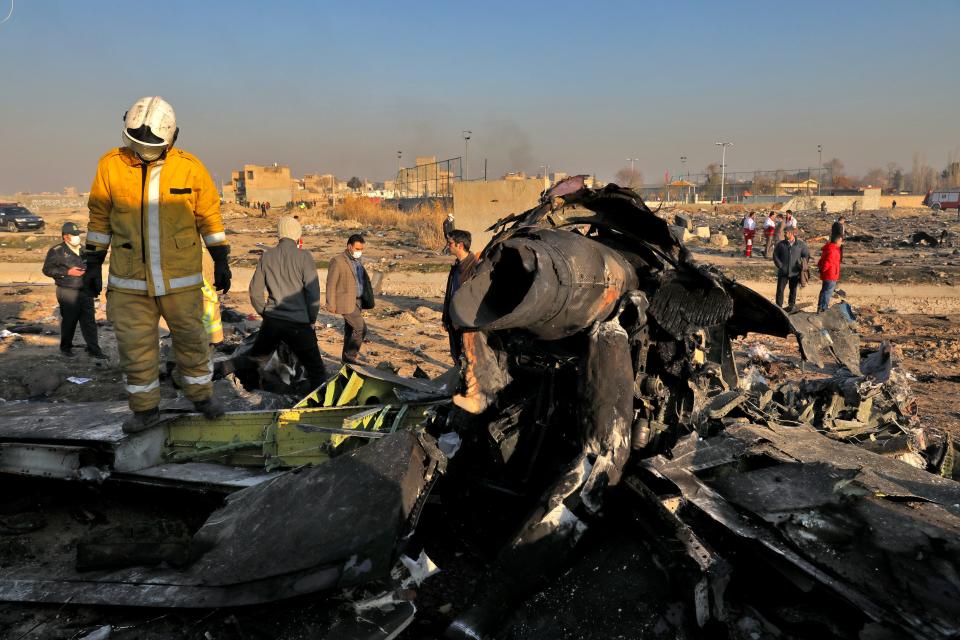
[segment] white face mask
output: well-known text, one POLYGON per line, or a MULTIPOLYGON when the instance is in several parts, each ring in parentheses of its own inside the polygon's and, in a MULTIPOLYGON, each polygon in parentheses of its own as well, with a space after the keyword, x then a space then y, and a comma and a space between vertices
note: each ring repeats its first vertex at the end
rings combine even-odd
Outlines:
POLYGON ((361 255, 362 255, 362 251, 353 251, 351 255, 352 255, 353 259, 360 259, 361 255))
POLYGON ((68 238, 69 243, 73 246, 79 246, 81 243, 81 239, 79 235, 69 235, 68 238))

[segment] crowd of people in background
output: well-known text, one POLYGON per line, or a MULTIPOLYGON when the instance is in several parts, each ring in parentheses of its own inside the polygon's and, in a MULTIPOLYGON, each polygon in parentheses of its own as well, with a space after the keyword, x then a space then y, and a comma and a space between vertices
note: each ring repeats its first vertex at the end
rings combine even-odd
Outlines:
MULTIPOLYGON (((791 312, 796 309, 797 290, 806 284, 809 274, 811 257, 806 243, 801 236, 798 219, 791 209, 784 212, 767 211, 760 226, 764 241, 763 258, 768 259, 772 257, 776 270, 777 279, 775 303, 783 308, 785 293, 787 297, 786 311, 791 312)), ((822 284, 817 307, 818 312, 827 311, 840 277, 840 266, 843 261, 843 245, 846 232, 846 218, 842 213, 832 224, 828 242, 822 247, 817 265, 820 279, 822 284)), ((751 259, 757 228, 756 213, 750 211, 741 220, 743 239, 743 256, 751 259)), ((825 203, 821 204, 821 212, 825 212, 825 203)))

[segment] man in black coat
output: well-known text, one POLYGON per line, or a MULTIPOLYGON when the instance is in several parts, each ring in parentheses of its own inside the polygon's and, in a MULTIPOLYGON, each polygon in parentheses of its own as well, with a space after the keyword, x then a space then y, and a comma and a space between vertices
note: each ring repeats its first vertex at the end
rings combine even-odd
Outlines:
MULTIPOLYGON (((833 224, 832 223, 830 237, 839 237, 845 240, 845 227, 846 221, 845 216, 841 214, 833 224)), ((843 244, 841 244, 840 251, 840 259, 843 263, 843 244)))
POLYGON ((459 363, 462 352, 462 331, 454 326, 450 314, 450 306, 453 296, 463 283, 472 277, 476 271, 479 260, 478 254, 471 252, 472 235, 466 230, 452 229, 447 235, 447 249, 456 259, 448 275, 442 309, 442 325, 448 334, 451 356, 455 363, 459 363))
POLYGON ((788 227, 785 231, 785 239, 777 243, 774 249, 773 259, 777 269, 776 305, 783 307, 784 290, 789 284, 789 304, 786 311, 793 311, 796 304, 797 288, 800 281, 800 275, 806 261, 810 257, 806 242, 796 237, 796 230, 788 227))
POLYGON ((107 358, 99 347, 93 299, 82 285, 82 278, 86 268, 81 252, 80 230, 74 222, 67 222, 62 227, 62 242, 52 247, 47 253, 42 270, 45 275, 54 279, 56 286, 56 295, 61 315, 61 331, 60 352, 67 357, 72 357, 73 338, 78 324, 86 344, 87 353, 96 358, 107 358))

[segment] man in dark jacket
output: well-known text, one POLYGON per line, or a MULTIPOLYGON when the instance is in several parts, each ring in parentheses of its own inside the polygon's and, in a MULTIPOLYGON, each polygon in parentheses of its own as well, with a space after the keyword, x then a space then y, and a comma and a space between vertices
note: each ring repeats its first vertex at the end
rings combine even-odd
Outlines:
POLYGON ((479 259, 478 255, 470 252, 472 237, 469 231, 453 229, 447 235, 447 249, 456 259, 448 274, 442 311, 442 324, 448 335, 451 355, 455 363, 458 363, 462 352, 462 331, 453 325, 450 315, 450 305, 453 296, 463 283, 474 275, 479 259))
POLYGON ((786 311, 793 311, 796 303, 797 288, 799 284, 801 271, 807 259, 809 259, 809 253, 806 243, 796 237, 796 230, 788 227, 785 231, 786 237, 775 246, 773 257, 777 270, 776 304, 782 308, 785 287, 789 284, 789 304, 786 311))
MULTIPOLYGON (((845 216, 841 214, 831 226, 831 238, 838 237, 845 239, 845 227, 846 221, 845 216)), ((843 262, 843 243, 841 242, 839 246, 840 248, 840 261, 843 262)))
POLYGON ((256 340, 246 357, 256 360, 262 360, 271 355, 281 342, 286 344, 304 367, 312 387, 317 389, 326 379, 325 372, 313 326, 320 310, 320 286, 314 258, 309 251, 297 248, 302 231, 299 222, 291 217, 282 217, 278 223, 278 245, 265 251, 258 264, 248 288, 252 306, 264 318, 256 340))
POLYGON ((42 270, 45 275, 54 279, 56 286, 56 294, 61 316, 61 331, 60 352, 67 357, 72 357, 73 340, 78 322, 85 342, 87 353, 96 358, 107 358, 99 347, 93 299, 83 287, 82 277, 86 270, 85 262, 81 254, 80 230, 74 222, 67 222, 62 227, 62 242, 52 247, 47 253, 42 270))
POLYGON ((364 268, 361 259, 365 243, 362 234, 353 234, 348 238, 346 250, 333 258, 329 264, 326 285, 327 310, 331 313, 344 315, 344 338, 341 359, 343 363, 358 363, 360 350, 367 331, 361 309, 372 307, 372 301, 365 307, 362 299, 365 293, 365 283, 369 282, 369 277, 364 268))

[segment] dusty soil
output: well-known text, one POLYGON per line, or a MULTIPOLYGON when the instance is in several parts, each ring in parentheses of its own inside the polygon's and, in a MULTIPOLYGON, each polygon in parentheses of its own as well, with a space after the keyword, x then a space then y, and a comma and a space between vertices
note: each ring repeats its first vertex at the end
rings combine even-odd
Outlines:
MULTIPOLYGON (((860 330, 865 342, 889 339, 900 346, 905 366, 917 376, 916 388, 922 413, 958 427, 960 406, 952 401, 960 372, 960 334, 954 326, 960 315, 960 287, 953 286, 960 273, 960 223, 954 215, 931 216, 927 210, 897 210, 893 212, 864 212, 848 222, 847 236, 872 235, 873 240, 846 243, 839 298, 849 301, 861 316, 860 330), (938 238, 946 231, 945 241, 938 246, 910 243, 913 232, 923 230, 938 238)), ((48 247, 58 241, 57 230, 66 219, 85 225, 85 212, 75 210, 46 214, 46 235, 0 233, 0 328, 14 329, 23 324, 40 325, 42 333, 0 339, 0 399, 13 400, 44 397, 53 401, 81 401, 123 397, 114 338, 102 308, 97 311, 102 345, 111 357, 107 362, 91 360, 81 350, 74 360, 64 360, 56 349, 59 340, 54 287, 38 270, 48 247), (66 381, 68 376, 94 379, 82 385, 66 381)), ((431 376, 442 372, 451 362, 439 314, 446 271, 453 260, 435 248, 416 247, 412 234, 392 229, 367 229, 349 221, 313 225, 309 210, 303 217, 305 227, 304 246, 314 254, 323 281, 326 264, 341 248, 346 236, 359 230, 367 236, 365 255, 380 291, 376 308, 368 312, 369 335, 362 355, 371 363, 389 362, 407 372, 419 366, 431 376)), ((732 245, 722 250, 694 240, 688 245, 699 260, 717 265, 726 273, 772 298, 775 279, 772 262, 761 257, 745 258, 739 253, 738 225, 742 212, 692 211, 694 223, 728 235, 732 245)), ((248 209, 228 205, 224 213, 232 245, 233 289, 223 300, 225 306, 243 314, 253 314, 245 289, 260 251, 275 242, 276 213, 263 219, 248 209)), ((322 353, 332 367, 338 365, 342 336, 342 318, 321 312, 316 331, 322 353)), ((834 217, 816 212, 802 212, 797 217, 815 258, 834 217)), ((814 283, 800 291, 800 307, 814 305, 819 287, 814 283)), ((777 349, 787 357, 796 359, 797 348, 791 339, 777 349)), ((746 342, 779 342, 762 336, 748 336, 746 342)), ((672 219, 674 211, 661 211, 661 215, 672 219)), ((164 394, 172 397, 176 392, 169 386, 164 394)), ((79 334, 74 343, 83 345, 79 334)))
MULTIPOLYGON (((859 314, 859 329, 865 348, 887 339, 895 344, 905 367, 916 379, 912 383, 924 424, 942 427, 960 437, 960 333, 956 328, 960 315, 960 224, 953 215, 934 217, 921 210, 904 210, 892 215, 867 211, 848 222, 848 236, 871 236, 870 240, 847 242, 840 288, 859 314), (913 243, 910 236, 921 229, 938 238, 946 231, 945 242, 936 246, 913 243)), ((66 211, 47 215, 46 235, 0 233, 0 329, 40 331, 0 339, 0 397, 5 401, 28 400, 77 403, 124 397, 114 336, 101 307, 98 311, 101 342, 110 359, 97 362, 83 353, 81 336, 75 338, 77 357, 69 360, 59 356, 55 290, 39 273, 39 265, 65 219, 85 225, 84 211, 66 211), (81 384, 67 381, 70 376, 92 380, 81 384)), ((412 235, 389 229, 365 229, 351 222, 314 226, 306 219, 304 246, 312 251, 320 269, 340 250, 349 232, 362 231, 367 235, 366 255, 381 291, 376 308, 368 313, 369 335, 362 354, 372 365, 387 361, 407 375, 418 366, 432 376, 441 373, 451 362, 439 312, 445 273, 452 260, 436 247, 416 247, 412 235)), ((319 596, 240 611, 168 611, 64 606, 0 605, 0 636, 16 638, 77 638, 102 624, 113 624, 115 638, 314 638, 331 615, 332 607, 319 596)), ((457 532, 449 532, 446 545, 433 546, 431 553, 443 571, 418 603, 423 614, 403 638, 435 638, 444 623, 465 606, 482 560, 464 553, 457 532)), ((253 313, 246 295, 247 280, 261 250, 275 242, 275 217, 254 217, 251 211, 230 207, 226 214, 235 273, 234 288, 224 299, 224 305, 244 315, 253 313)), ((769 260, 740 257, 738 223, 742 213, 692 212, 695 221, 727 234, 732 244, 723 250, 695 241, 689 245, 699 260, 720 266, 726 273, 772 297, 774 272, 769 260)), ((818 372, 800 363, 796 341, 751 335, 733 345, 742 371, 748 365, 747 348, 764 343, 778 360, 768 376, 774 380, 830 373, 832 366, 818 372)), ((342 335, 342 318, 322 312, 316 327, 320 348, 330 368, 338 366, 342 335)), ((798 219, 815 258, 834 217, 802 212, 798 219)), ((633 614, 640 627, 665 629, 659 615, 645 610, 633 614)), ((819 287, 814 284, 800 294, 801 305, 812 305, 819 287)), ((177 392, 165 382, 163 396, 173 398, 177 392)), ((622 560, 624 565, 640 557, 627 554, 622 560)), ((228 331, 243 331, 243 324, 229 325, 228 331)))

